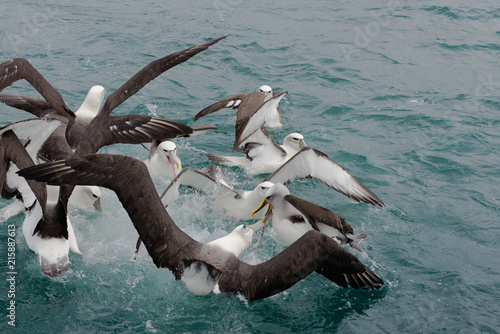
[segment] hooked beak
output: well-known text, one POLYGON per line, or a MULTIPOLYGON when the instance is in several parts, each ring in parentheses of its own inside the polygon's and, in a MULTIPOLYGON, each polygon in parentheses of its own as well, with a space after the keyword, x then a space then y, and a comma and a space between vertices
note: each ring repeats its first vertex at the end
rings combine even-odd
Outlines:
POLYGON ((305 147, 307 147, 307 146, 304 140, 302 138, 299 142, 299 148, 301 149, 305 147))
POLYGON ((254 214, 258 212, 263 209, 266 205, 269 204, 268 211, 267 209, 266 216, 270 213, 272 209, 271 203, 272 201, 270 203, 267 203, 266 199, 264 198, 262 202, 259 207, 252 212, 252 217, 254 217, 254 214))
POLYGON ((96 211, 97 211, 103 214, 107 214, 106 213, 103 209, 102 207, 101 198, 100 198, 96 200, 93 205, 96 211))
POLYGON ((178 162, 175 162, 175 166, 174 167, 174 162, 169 156, 165 155, 166 158, 172 170, 174 176, 177 176, 178 172, 176 171, 178 171, 180 167, 178 162))

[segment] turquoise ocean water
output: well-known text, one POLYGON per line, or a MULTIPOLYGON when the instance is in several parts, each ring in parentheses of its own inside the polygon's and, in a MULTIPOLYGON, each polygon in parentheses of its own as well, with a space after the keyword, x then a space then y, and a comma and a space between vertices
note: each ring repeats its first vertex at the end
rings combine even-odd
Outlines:
MULTIPOLYGON (((67 104, 76 111, 91 86, 101 83, 110 93, 147 63, 173 52, 230 33, 230 37, 158 78, 114 111, 114 114, 153 114, 192 125, 192 117, 204 107, 232 94, 255 91, 263 84, 289 91, 282 103, 284 128, 269 132, 277 142, 290 132, 302 132, 307 144, 330 155, 388 204, 384 209, 357 203, 310 179, 289 185, 293 194, 331 209, 347 219, 357 232, 369 234, 362 246, 366 253, 354 253, 387 283, 380 291, 360 291, 340 288, 314 273, 285 292, 256 303, 222 295, 194 297, 166 270, 157 270, 143 248, 134 262, 133 256, 137 234, 113 192, 104 189, 103 204, 108 216, 76 210, 70 212, 83 256, 71 255, 70 272, 54 280, 41 275, 37 257, 26 245, 21 232, 22 214, 7 222, 17 226, 16 277, 16 328, 8 326, 8 308, 7 224, 0 225, 0 332, 41 333, 151 332, 156 333, 292 333, 296 332, 319 333, 496 333, 500 331, 500 167, 500 65, 500 7, 495 1, 314 1, 301 4, 282 0, 248 2, 227 0, 167 2, 46 0, 2 3, 0 14, 0 62, 16 57, 26 57, 62 94, 67 104)), ((187 191, 168 211, 180 227, 199 241, 209 241, 223 235, 240 223, 229 221, 204 198, 187 191)), ((230 154, 234 133, 234 113, 229 110, 205 117, 201 122, 219 126, 219 132, 176 141, 184 166, 203 168, 209 164, 203 153, 230 154)), ((263 262, 284 248, 270 228, 260 248, 243 253, 242 259, 251 263, 263 262)), ((237 188, 251 189, 262 179, 233 168, 228 171, 237 188)), ((103 148, 100 152, 121 153, 145 160, 147 153, 142 147, 123 145, 103 148)), ((30 117, 26 114, 0 105, 0 126, 30 117)), ((38 96, 24 81, 9 88, 4 92, 38 96)), ((168 181, 154 179, 161 192, 168 181)), ((0 209, 10 204, 2 199, 0 209)))

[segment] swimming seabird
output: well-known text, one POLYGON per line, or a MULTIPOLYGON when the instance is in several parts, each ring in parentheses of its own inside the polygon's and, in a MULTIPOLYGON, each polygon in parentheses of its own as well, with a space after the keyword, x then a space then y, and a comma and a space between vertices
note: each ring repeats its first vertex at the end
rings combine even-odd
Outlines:
MULTIPOLYGON (((182 169, 182 163, 176 148, 176 144, 169 140, 160 142, 156 140, 149 145, 143 144, 150 151, 148 159, 144 161, 151 175, 164 176, 171 180, 175 178, 179 174, 182 169)), ((210 131, 217 130, 217 127, 209 124, 192 127, 193 133, 185 136, 189 137, 196 136, 210 131)))
POLYGON ((0 182, 3 186, 2 195, 15 192, 23 199, 26 215, 22 227, 24 237, 29 248, 39 256, 39 260, 43 274, 52 277, 58 276, 68 270, 68 255, 70 250, 76 253, 80 254, 73 229, 70 221, 66 214, 66 209, 61 201, 58 201, 59 193, 55 193, 56 197, 52 199, 44 183, 27 180, 22 182, 8 177, 7 172, 11 161, 18 168, 26 168, 34 165, 33 161, 13 131, 5 131, 0 138, 0 182))
POLYGON ((151 175, 157 175, 166 177, 170 179, 174 179, 178 175, 182 169, 182 165, 181 160, 177 152, 175 143, 171 141, 164 141, 158 144, 155 141, 151 146, 150 153, 148 159, 144 161, 151 175))
POLYGON ((193 119, 195 121, 206 115, 213 113, 225 108, 237 109, 236 129, 240 128, 268 101, 273 97, 277 97, 277 103, 273 104, 267 104, 265 109, 266 119, 264 126, 271 128, 282 128, 282 118, 279 103, 283 95, 288 92, 273 93, 271 87, 267 85, 264 85, 259 88, 259 92, 234 95, 223 99, 201 110, 193 119))
POLYGON ((302 135, 295 133, 288 135, 284 140, 283 145, 277 145, 270 137, 265 129, 261 127, 249 137, 242 150, 247 156, 223 156, 212 154, 205 154, 209 159, 229 166, 237 166, 243 168, 250 174, 271 173, 264 181, 287 184, 298 179, 311 178, 319 181, 352 199, 376 206, 385 206, 384 202, 365 186, 350 174, 338 163, 319 150, 306 146, 302 135))
POLYGON ((268 205, 268 212, 263 222, 265 225, 272 215, 273 229, 281 240, 287 244, 291 244, 304 235, 307 231, 314 230, 321 232, 332 238, 340 244, 348 244, 352 247, 362 252, 362 250, 355 241, 366 238, 366 234, 353 235, 354 230, 344 219, 333 212, 327 209, 291 195, 288 189, 282 183, 277 183, 268 190, 262 203, 254 212, 258 212, 268 205))
MULTIPOLYGON (((264 182, 259 184, 252 190, 247 190, 235 189, 221 182, 207 173, 186 166, 168 186, 162 194, 161 198, 164 205, 168 206, 179 197, 179 187, 184 186, 191 187, 206 194, 210 194, 214 198, 213 205, 222 208, 228 216, 234 219, 248 220, 253 218, 252 212, 261 202, 266 192, 273 184, 270 182, 264 182)), ((263 214, 255 216, 259 219, 263 214)))
MULTIPOLYGON (((252 265, 240 261, 234 253, 226 250, 218 244, 205 244, 194 240, 177 227, 166 211, 156 191, 146 166, 141 161, 125 156, 101 154, 74 158, 30 167, 19 172, 20 176, 54 184, 78 184, 82 183, 106 187, 114 191, 127 212, 154 263, 158 267, 170 269, 177 279, 182 279, 185 268, 194 263, 199 263, 206 267, 206 272, 217 281, 220 292, 227 293, 240 293, 249 300, 266 298, 285 290, 315 271, 341 286, 345 287, 349 285, 355 288, 379 288, 383 283, 379 277, 361 263, 355 256, 348 252, 330 237, 316 231, 310 231, 280 253, 264 263, 252 265)), ((208 293, 207 288, 202 291, 208 293)))
POLYGON ((298 133, 291 133, 284 138, 282 145, 279 145, 271 139, 266 130, 262 127, 253 134, 243 145, 239 150, 246 156, 223 156, 207 153, 208 159, 229 166, 237 166, 244 169, 250 174, 261 174, 273 172, 298 152, 302 148, 306 146, 303 136, 298 133))

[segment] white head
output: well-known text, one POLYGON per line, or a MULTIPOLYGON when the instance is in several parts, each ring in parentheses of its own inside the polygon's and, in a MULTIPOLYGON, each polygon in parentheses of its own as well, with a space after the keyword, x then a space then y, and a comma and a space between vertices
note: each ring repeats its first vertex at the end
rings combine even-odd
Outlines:
POLYGON ((303 148, 307 146, 302 135, 299 133, 293 133, 286 136, 283 141, 283 146, 289 149, 297 152, 298 151, 303 148))
POLYGON ((103 102, 106 91, 103 86, 97 85, 91 88, 88 93, 84 101, 80 107, 76 112, 77 117, 95 117, 98 113, 100 109, 102 102, 103 102))
POLYGON ((182 169, 181 160, 176 150, 176 144, 170 141, 164 141, 158 145, 158 154, 160 151, 162 156, 164 156, 167 163, 173 174, 173 179, 177 176, 182 169))
POLYGON ((233 254, 237 257, 250 246, 252 242, 252 238, 255 230, 251 227, 244 225, 238 225, 232 232, 225 236, 210 242, 207 244, 216 245, 222 249, 233 254))
POLYGON ((76 186, 70 198, 70 203, 83 210, 88 210, 89 205, 93 205, 97 211, 102 212, 101 201, 101 195, 102 197, 101 189, 97 186, 76 186))
POLYGON ((274 207, 280 204, 282 200, 283 200, 285 196, 290 195, 290 193, 287 187, 280 183, 276 183, 266 192, 265 197, 265 202, 271 206, 269 207, 274 207))
POLYGON ((256 208, 252 213, 252 217, 258 212, 262 210, 266 205, 270 205, 269 206, 264 219, 263 220, 267 223, 270 217, 270 212, 273 208, 277 206, 279 207, 284 200, 285 196, 290 194, 290 193, 287 187, 280 183, 277 183, 272 186, 266 191, 264 199, 258 208, 256 208))
POLYGON ((272 93, 272 89, 271 87, 267 85, 264 85, 259 88, 260 92, 265 94, 266 96, 265 100, 267 101, 267 100, 271 98, 273 94, 272 93))
POLYGON ((254 193, 259 197, 257 198, 261 199, 266 196, 265 195, 269 188, 271 188, 274 184, 274 183, 267 181, 265 181, 256 186, 255 190, 254 188, 254 193))

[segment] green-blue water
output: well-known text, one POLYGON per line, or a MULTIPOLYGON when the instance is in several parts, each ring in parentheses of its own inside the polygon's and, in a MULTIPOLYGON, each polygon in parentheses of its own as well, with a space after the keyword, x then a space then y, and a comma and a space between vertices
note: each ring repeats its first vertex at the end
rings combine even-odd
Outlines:
MULTIPOLYGON (((291 184, 291 193, 342 214, 357 232, 370 235, 362 245, 366 253, 354 253, 387 283, 381 291, 358 291, 340 288, 315 273, 285 292, 265 300, 250 303, 225 295, 193 296, 166 270, 157 270, 144 250, 132 260, 137 234, 113 192, 105 190, 103 200, 108 216, 73 210, 70 215, 84 256, 71 255, 70 271, 56 280, 41 275, 36 255, 26 247, 20 228, 22 215, 7 222, 17 224, 16 279, 16 328, 8 326, 8 307, 7 224, 0 225, 0 289, 0 332, 16 331, 27 333, 162 332, 367 333, 478 332, 493 333, 500 332, 500 230, 500 157, 500 65, 500 8, 495 1, 314 1, 301 4, 283 0, 250 2, 219 0, 205 2, 83 1, 52 0, 2 3, 0 13, 0 62, 16 57, 26 57, 63 95, 68 105, 76 111, 91 86, 101 83, 110 93, 151 60, 215 37, 230 34, 229 38, 158 78, 113 112, 157 115, 189 124, 195 114, 209 104, 236 93, 256 91, 262 83, 289 92, 282 103, 284 128, 270 132, 275 141, 294 131, 302 132, 308 145, 329 154, 388 204, 383 209, 353 202, 314 180, 291 184)), ((173 218, 186 232, 202 242, 218 238, 237 226, 210 207, 204 198, 188 193, 169 209, 173 218)), ((234 136, 234 113, 227 111, 206 117, 202 122, 218 125, 218 132, 177 142, 184 166, 201 168, 209 164, 203 153, 229 154, 234 136)), ((253 263, 264 261, 284 248, 270 229, 260 249, 246 251, 241 259, 253 263)), ((253 178, 236 169, 228 171, 238 188, 252 189, 262 178, 253 178)), ((30 117, 26 114, 0 105, 0 126, 30 117)), ((148 153, 141 147, 115 146, 101 150, 145 159, 148 153)), ((27 83, 19 83, 4 92, 38 96, 27 83)), ((167 181, 156 179, 159 191, 163 191, 167 181)), ((2 199, 0 208, 10 204, 2 199)))

